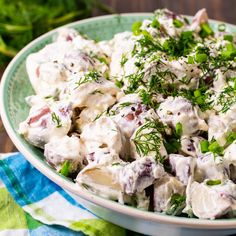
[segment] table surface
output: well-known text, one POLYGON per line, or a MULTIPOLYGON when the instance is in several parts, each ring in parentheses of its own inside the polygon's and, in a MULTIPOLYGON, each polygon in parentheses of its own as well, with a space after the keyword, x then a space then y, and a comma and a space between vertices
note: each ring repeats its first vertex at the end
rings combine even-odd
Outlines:
MULTIPOLYGON (((228 22, 229 23, 236 24, 236 16, 235 12, 236 6, 236 1, 234 0, 177 0, 179 1, 173 0, 128 0, 130 1, 124 0, 103 0, 103 2, 113 8, 116 12, 120 13, 125 12, 151 12, 158 8, 167 8, 177 13, 189 15, 193 15, 198 10, 202 8, 206 8, 210 18, 228 22)), ((13 151, 17 151, 4 129, 0 118, 0 153, 4 153, 13 151)), ((95 16, 104 14, 100 11, 95 10, 93 14, 95 16)), ((3 72, 3 70, 0 70, 0 79, 3 72)))

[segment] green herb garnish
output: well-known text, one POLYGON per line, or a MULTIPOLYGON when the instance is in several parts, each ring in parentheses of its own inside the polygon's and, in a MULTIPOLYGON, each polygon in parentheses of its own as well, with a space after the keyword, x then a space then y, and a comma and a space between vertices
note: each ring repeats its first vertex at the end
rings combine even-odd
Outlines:
POLYGON ((124 67, 125 64, 128 60, 127 56, 124 54, 123 53, 121 59, 120 63, 121 67, 124 67))
POLYGON ((224 40, 226 40, 230 42, 233 42, 233 35, 224 35, 224 40))
POLYGON ((90 190, 91 190, 91 187, 87 184, 83 183, 81 184, 85 189, 90 190))
POLYGON ((221 180, 217 179, 218 180, 208 180, 207 179, 206 184, 210 186, 219 185, 221 184, 221 180))
POLYGON ((193 47, 196 43, 194 39, 193 32, 191 31, 183 31, 178 39, 171 37, 165 41, 163 45, 162 44, 163 49, 162 50, 167 53, 167 55, 173 56, 176 57, 184 56, 190 53, 193 47))
POLYGON ((195 56, 195 61, 198 63, 202 63, 206 62, 208 57, 207 54, 203 53, 197 53, 195 56))
POLYGON ((181 195, 178 193, 174 193, 171 197, 170 203, 171 205, 170 207, 166 212, 167 215, 177 215, 181 214, 184 207, 185 207, 186 197, 182 195, 181 195))
POLYGON ((141 34, 141 31, 140 27, 142 26, 142 22, 138 21, 134 23, 133 23, 132 27, 132 31, 135 36, 137 36, 141 34))
POLYGON ((228 111, 231 107, 233 105, 236 103, 236 89, 233 87, 229 86, 225 88, 224 89, 220 94, 217 100, 217 105, 221 105, 222 106, 221 111, 222 112, 224 113, 228 111))
POLYGON ((71 165, 70 161, 66 160, 63 164, 59 172, 60 173, 65 176, 67 177, 69 175, 70 171, 71 165))
POLYGON ((184 24, 183 22, 177 19, 174 19, 173 21, 173 25, 177 28, 181 28, 184 24))
POLYGON ((236 139, 236 132, 232 132, 226 137, 227 145, 228 145, 232 144, 236 139))
POLYGON ((105 94, 98 89, 95 89, 94 91, 90 93, 91 95, 98 94, 105 94))
POLYGON ((182 126, 183 125, 179 122, 176 124, 175 131, 178 136, 181 136, 183 131, 182 126))
POLYGON ((223 32, 226 30, 226 26, 223 22, 222 24, 219 24, 218 27, 218 31, 223 32))
POLYGON ((57 116, 55 112, 54 111, 51 115, 52 120, 56 125, 57 129, 58 128, 62 127, 61 119, 60 118, 58 114, 57 116))
POLYGON ((158 20, 156 18, 152 21, 151 25, 154 29, 155 28, 159 29, 160 28, 160 24, 158 20))
POLYGON ((210 93, 207 90, 209 89, 204 85, 198 87, 200 88, 195 90, 189 89, 184 89, 180 90, 178 94, 181 96, 185 97, 187 99, 194 105, 198 105, 201 110, 204 111, 209 110, 212 108, 212 104, 213 102, 210 97, 210 93))
POLYGON ((89 72, 81 78, 80 79, 78 82, 76 82, 77 87, 81 86, 82 84, 94 81, 97 82, 101 76, 97 71, 91 71, 89 72))
POLYGON ((227 47, 221 52, 221 55, 222 59, 227 60, 233 60, 236 56, 236 50, 233 43, 229 43, 225 46, 227 47))
POLYGON ((121 108, 123 108, 131 105, 135 103, 132 102, 124 102, 119 104, 119 108, 123 109, 121 108))
POLYGON ((192 56, 188 56, 188 64, 194 64, 194 57, 192 56))
POLYGON ((125 83, 121 80, 115 79, 115 84, 118 88, 122 88, 124 84, 125 83))
POLYGON ((212 29, 208 23, 203 23, 199 26, 201 27, 201 31, 199 33, 202 38, 204 38, 214 34, 213 30, 212 29))
POLYGON ((122 164, 118 162, 114 162, 113 164, 112 162, 112 166, 116 166, 122 164))
POLYGON ((213 141, 209 144, 208 149, 208 150, 214 154, 221 155, 223 154, 224 149, 223 147, 219 145, 217 141, 213 141))
POLYGON ((132 141, 134 142, 137 151, 140 156, 146 156, 152 152, 155 154, 156 159, 162 162, 164 157, 161 156, 160 151, 160 147, 162 140, 161 136, 161 132, 163 132, 164 128, 163 124, 155 120, 151 120, 153 121, 148 121, 143 125, 138 128, 132 141))
POLYGON ((107 114, 109 112, 106 110, 100 113, 94 118, 93 122, 97 120, 105 114, 107 114))
POLYGON ((209 142, 206 140, 202 140, 200 143, 201 152, 204 153, 208 152, 209 150, 209 142))

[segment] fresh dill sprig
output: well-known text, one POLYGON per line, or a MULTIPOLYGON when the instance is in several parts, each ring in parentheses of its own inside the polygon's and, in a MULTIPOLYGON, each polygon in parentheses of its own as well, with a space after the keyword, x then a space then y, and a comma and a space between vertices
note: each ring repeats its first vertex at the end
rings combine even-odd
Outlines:
POLYGON ((185 56, 190 53, 194 46, 195 46, 196 42, 194 39, 193 32, 191 31, 185 31, 183 32, 182 32, 179 38, 170 37, 163 43, 162 47, 162 51, 166 52, 166 54, 171 56, 178 57, 185 56))
POLYGON ((147 90, 143 89, 139 90, 139 95, 142 101, 142 103, 146 105, 155 109, 156 108, 159 106, 159 105, 160 104, 155 101, 154 96, 152 93, 147 90))
POLYGON ((124 108, 133 105, 131 104, 135 104, 131 102, 124 102, 119 104, 118 104, 114 107, 108 108, 106 112, 107 115, 109 116, 113 116, 117 114, 119 110, 119 109, 123 109, 124 108))
POLYGON ((145 34, 138 40, 137 41, 137 45, 138 46, 134 47, 132 54, 137 56, 138 57, 145 58, 149 56, 149 54, 150 54, 157 51, 163 51, 162 45, 161 44, 158 40, 153 38, 149 33, 145 31, 145 34), (139 48, 136 47, 139 46, 139 48))
POLYGON ((230 86, 229 86, 225 88, 224 89, 220 94, 217 100, 216 104, 222 106, 221 110, 219 110, 223 113, 227 112, 231 107, 233 105, 236 103, 236 89, 230 86))
POLYGON ((128 57, 124 54, 123 53, 121 59, 120 63, 121 67, 124 67, 125 63, 128 61, 128 57))
POLYGON ((126 77, 129 81, 129 85, 125 91, 127 93, 131 93, 138 92, 141 98, 143 103, 148 106, 153 108, 157 108, 158 104, 155 100, 155 96, 158 94, 162 94, 165 96, 169 96, 177 94, 177 89, 174 82, 176 78, 177 78, 175 74, 168 69, 164 70, 160 70, 157 66, 156 68, 156 72, 151 75, 147 75, 148 79, 146 81, 144 78, 145 73, 142 71, 135 74, 132 74, 126 77), (145 87, 145 88, 140 89, 139 90, 140 86, 145 87))
POLYGON ((52 120, 56 125, 57 129, 58 128, 62 127, 62 123, 60 118, 54 111, 51 115, 52 120))
POLYGON ((94 91, 90 93, 91 95, 98 94, 105 94, 103 92, 98 89, 95 89, 94 91))
POLYGON ((130 106, 131 105, 135 103, 132 102, 124 102, 119 104, 119 108, 121 108, 122 110, 122 108, 130 106))
POLYGON ((129 94, 132 93, 134 93, 139 87, 141 83, 142 85, 142 80, 144 76, 144 72, 142 71, 143 72, 139 72, 132 74, 131 74, 125 77, 125 79, 127 79, 129 83, 129 84, 126 90, 125 89, 125 93, 129 94))
POLYGON ((170 205, 171 205, 169 209, 166 212, 167 215, 177 215, 181 214, 183 209, 184 209, 186 202, 186 197, 182 195, 181 195, 178 193, 174 193, 171 197, 170 201, 170 205))
POLYGON ((124 84, 125 83, 121 80, 115 79, 114 84, 115 82, 115 84, 118 88, 122 88, 124 84))
POLYGON ((163 158, 164 158, 160 153, 160 148, 162 140, 161 132, 163 132, 164 128, 163 124, 156 120, 149 120, 143 125, 138 128, 133 139, 132 140, 135 145, 137 152, 140 156, 146 156, 152 153, 152 151, 155 155, 155 156, 158 161, 163 162, 163 158))
POLYGON ((93 70, 93 71, 88 72, 87 74, 80 78, 80 80, 76 82, 77 88, 83 84, 86 83, 94 81, 97 82, 101 76, 98 72, 93 70))
POLYGON ((94 118, 93 122, 94 122, 104 115, 108 113, 108 111, 106 110, 100 113, 94 118))
POLYGON ((211 95, 208 89, 205 85, 201 85, 203 86, 199 86, 199 88, 194 90, 195 89, 181 89, 178 94, 179 95, 186 98, 187 99, 194 105, 198 105, 201 110, 204 111, 212 109, 213 105, 213 100, 211 99, 211 95))
POLYGON ((171 135, 165 133, 163 136, 163 143, 165 147, 168 154, 174 153, 178 153, 181 147, 181 140, 180 140, 182 133, 182 124, 179 122, 178 121, 175 128, 171 134, 171 135))
POLYGON ((59 173, 60 173, 65 176, 67 177, 70 173, 71 169, 71 162, 68 160, 66 160, 62 165, 60 171, 59 169, 59 173))

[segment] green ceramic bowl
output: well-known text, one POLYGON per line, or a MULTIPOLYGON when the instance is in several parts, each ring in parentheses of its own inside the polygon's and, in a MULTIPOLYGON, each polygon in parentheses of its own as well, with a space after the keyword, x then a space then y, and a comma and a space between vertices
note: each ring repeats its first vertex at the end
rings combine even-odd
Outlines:
MULTIPOLYGON (((33 90, 29 82, 25 67, 25 61, 27 56, 31 53, 39 50, 52 41, 52 39, 55 34, 55 29, 35 40, 23 49, 12 61, 7 68, 2 78, 0 94, 0 106, 2 119, 5 127, 10 137, 16 146, 24 155, 36 168, 53 181, 66 190, 78 201, 102 218, 129 229, 146 234, 155 235, 182 235, 180 236, 195 235, 227 235, 236 233, 236 219, 208 220, 193 219, 181 217, 167 216, 163 214, 157 214, 150 212, 146 212, 111 201, 92 194, 85 190, 81 190, 74 183, 55 172, 44 160, 42 152, 38 149, 28 144, 17 132, 19 123, 26 118, 29 110, 24 98, 29 95, 33 94, 33 90)), ((84 20, 67 25, 80 31, 97 40, 103 40, 112 38, 115 33, 130 30, 133 22, 147 18, 151 18, 153 14, 145 13, 136 13, 134 14, 112 15, 84 20)), ((236 32, 236 26, 226 24, 228 30, 236 32)), ((216 28, 220 22, 211 21, 212 28, 216 28)))

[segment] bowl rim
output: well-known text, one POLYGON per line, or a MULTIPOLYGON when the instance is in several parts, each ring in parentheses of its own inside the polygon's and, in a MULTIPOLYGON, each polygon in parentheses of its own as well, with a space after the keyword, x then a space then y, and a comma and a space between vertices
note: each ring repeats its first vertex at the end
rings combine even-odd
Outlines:
MULTIPOLYGON (((56 184, 65 189, 92 203, 106 208, 113 211, 143 220, 159 223, 176 225, 188 228, 221 229, 226 229, 235 228, 236 224, 235 218, 227 219, 218 219, 214 220, 190 218, 166 215, 159 213, 144 211, 131 207, 120 204, 111 200, 106 199, 89 192, 85 189, 80 189, 77 185, 66 178, 51 170, 47 164, 31 152, 17 137, 17 131, 13 127, 8 118, 5 105, 5 99, 4 92, 6 88, 6 82, 8 78, 8 75, 14 65, 22 55, 34 45, 38 43, 42 40, 54 34, 59 28, 70 27, 84 23, 91 22, 102 19, 110 19, 119 16, 123 16, 127 17, 132 16, 153 16, 153 13, 147 12, 143 12, 141 13, 124 13, 93 17, 64 25, 48 32, 35 39, 27 45, 21 50, 17 54, 9 64, 5 70, 2 77, 0 87, 0 112, 3 124, 9 136, 17 148, 32 165, 56 184)), ((210 23, 218 24, 223 23, 231 27, 236 27, 235 25, 223 22, 222 21, 210 20, 210 23)), ((191 16, 183 15, 189 17, 191 16)))

